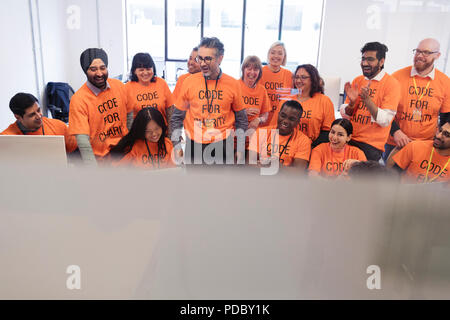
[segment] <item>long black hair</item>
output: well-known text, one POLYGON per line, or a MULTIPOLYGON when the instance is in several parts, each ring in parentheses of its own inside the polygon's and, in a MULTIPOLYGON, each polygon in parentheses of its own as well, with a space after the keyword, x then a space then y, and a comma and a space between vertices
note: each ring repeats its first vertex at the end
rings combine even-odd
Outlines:
POLYGON ((135 82, 139 81, 137 76, 136 76, 135 72, 137 68, 153 68, 153 72, 154 74, 151 80, 151 82, 156 82, 156 73, 157 75, 156 67, 154 61, 149 53, 137 53, 133 58, 130 73, 130 80, 135 82))
POLYGON ((167 151, 165 143, 165 138, 167 131, 167 127, 165 123, 164 119, 160 111, 155 108, 151 107, 146 107, 138 112, 128 133, 120 140, 118 144, 112 147, 111 148, 110 152, 113 157, 121 158, 125 155, 130 152, 136 140, 146 140, 145 133, 148 124, 152 119, 161 127, 162 133, 157 143, 158 145, 158 156, 163 158, 167 155, 167 151))

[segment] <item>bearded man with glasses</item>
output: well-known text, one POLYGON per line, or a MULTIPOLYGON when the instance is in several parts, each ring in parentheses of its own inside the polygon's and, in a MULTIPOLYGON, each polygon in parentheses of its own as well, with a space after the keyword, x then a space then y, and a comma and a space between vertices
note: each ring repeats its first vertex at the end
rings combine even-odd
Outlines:
MULTIPOLYGON (((198 54, 196 59, 200 66, 201 71, 186 78, 176 99, 174 112, 171 119, 171 125, 174 131, 171 138, 175 149, 176 162, 180 163, 182 153, 180 143, 181 129, 183 125, 186 133, 186 153, 184 159, 185 164, 234 164, 234 129, 246 132, 248 125, 248 121, 238 81, 229 75, 222 73, 220 66, 224 56, 224 46, 217 37, 206 38, 202 39, 198 47, 198 54)), ((235 153, 240 164, 244 162, 244 149, 235 153)))
POLYGON ((450 78, 435 68, 434 63, 440 56, 440 45, 438 41, 430 38, 420 41, 416 49, 413 50, 413 65, 396 71, 393 75, 399 82, 401 86, 401 97, 396 116, 392 125, 389 138, 385 148, 386 150, 382 158, 386 161, 390 154, 392 156, 399 150, 414 140, 432 140, 438 124, 439 115, 441 125, 449 119, 450 111, 450 78))
POLYGON ((378 42, 370 42, 365 44, 361 50, 362 55, 361 60, 361 67, 363 74, 355 78, 351 84, 347 82, 344 87, 347 96, 346 103, 340 108, 342 117, 350 120, 353 127, 353 136, 349 144, 358 147, 365 153, 367 160, 379 161, 384 150, 389 134, 390 126, 396 113, 398 103, 400 99, 400 87, 398 81, 383 70, 385 62, 386 53, 388 50, 387 46, 378 42))

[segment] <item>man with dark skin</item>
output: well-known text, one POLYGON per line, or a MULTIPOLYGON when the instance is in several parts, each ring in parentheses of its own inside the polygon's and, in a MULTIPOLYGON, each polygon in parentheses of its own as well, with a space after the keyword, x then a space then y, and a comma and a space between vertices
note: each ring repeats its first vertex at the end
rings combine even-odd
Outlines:
POLYGON ((269 159, 272 161, 278 161, 282 164, 283 171, 292 171, 305 173, 308 165, 311 151, 311 140, 299 130, 296 130, 299 124, 303 109, 300 103, 294 100, 289 100, 284 102, 279 112, 276 127, 269 127, 259 128, 252 137, 250 141, 249 152, 250 164, 259 156, 259 164, 266 165, 269 159))

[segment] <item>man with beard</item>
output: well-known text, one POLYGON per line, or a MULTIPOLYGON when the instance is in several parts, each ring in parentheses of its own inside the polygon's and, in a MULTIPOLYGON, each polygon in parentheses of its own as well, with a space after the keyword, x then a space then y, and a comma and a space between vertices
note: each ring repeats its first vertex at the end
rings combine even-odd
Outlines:
MULTIPOLYGON (((224 47, 221 41, 215 37, 205 37, 200 42, 198 51, 197 60, 201 68, 201 72, 189 76, 184 82, 180 92, 177 96, 174 110, 171 120, 171 127, 174 132, 171 137, 175 150, 177 162, 180 162, 181 152, 180 140, 181 136, 181 129, 184 125, 186 133, 186 145, 185 164, 192 164, 230 164, 234 163, 234 126, 237 130, 247 131, 248 121, 242 98, 238 81, 229 75, 222 73, 220 66, 224 56, 224 47)), ((237 152, 237 157, 239 162, 245 161, 243 152, 237 152)))
POLYGON ((103 161, 109 152, 110 147, 118 143, 123 136, 127 134, 127 98, 123 83, 116 79, 108 79, 108 57, 106 53, 103 49, 93 48, 88 48, 80 55, 80 64, 87 77, 87 82, 71 97, 69 116, 69 131, 71 135, 75 135, 81 155, 84 163, 90 165, 96 165, 98 161, 103 161))
POLYGON ((413 66, 406 67, 393 73, 392 76, 399 81, 401 88, 401 99, 392 126, 389 139, 385 147, 384 159, 388 158, 390 152, 396 147, 397 150, 392 153, 392 155, 413 140, 431 140, 436 130, 438 123, 438 115, 440 114, 441 124, 445 123, 450 114, 450 79, 443 73, 434 67, 434 63, 440 56, 440 46, 438 41, 434 39, 424 39, 418 44, 417 48, 413 50, 414 54, 413 66))
POLYGON ((349 144, 360 148, 365 154, 368 160, 379 161, 389 134, 390 125, 396 113, 398 103, 400 99, 400 87, 398 81, 383 70, 384 66, 386 53, 388 49, 385 45, 378 42, 371 42, 365 44, 361 51, 362 55, 361 62, 361 67, 363 74, 354 79, 352 83, 347 82, 344 88, 347 96, 346 103, 341 106, 341 115, 345 118, 350 119, 353 126, 353 136, 349 144))
POLYGON ((409 143, 392 157, 393 162, 387 166, 392 166, 403 174, 405 181, 419 183, 429 183, 434 181, 441 182, 450 182, 449 168, 450 156, 450 119, 447 119, 445 123, 438 128, 433 140, 416 140, 409 143))

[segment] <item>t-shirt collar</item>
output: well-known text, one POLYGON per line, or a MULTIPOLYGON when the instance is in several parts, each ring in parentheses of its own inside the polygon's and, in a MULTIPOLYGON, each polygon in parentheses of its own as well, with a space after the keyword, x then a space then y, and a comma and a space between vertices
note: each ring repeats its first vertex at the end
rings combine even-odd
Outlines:
POLYGON ((101 92, 105 91, 110 88, 109 82, 107 81, 106 80, 106 85, 105 89, 100 89, 92 84, 88 79, 86 83, 88 88, 93 92, 95 96, 98 96, 101 92))
POLYGON ((434 80, 435 74, 435 69, 434 65, 433 68, 428 74, 424 75, 423 76, 418 73, 414 66, 412 66, 410 76, 411 74, 411 77, 417 76, 425 78, 430 76, 431 80, 434 80))
POLYGON ((384 76, 387 73, 383 70, 381 70, 374 78, 370 79, 366 77, 363 77, 367 80, 370 80, 381 81, 384 76))
POLYGON ((34 130, 27 129, 18 119, 16 122, 16 123, 21 132, 25 135, 29 133, 35 132, 40 129, 40 127, 34 130))

